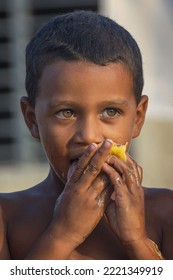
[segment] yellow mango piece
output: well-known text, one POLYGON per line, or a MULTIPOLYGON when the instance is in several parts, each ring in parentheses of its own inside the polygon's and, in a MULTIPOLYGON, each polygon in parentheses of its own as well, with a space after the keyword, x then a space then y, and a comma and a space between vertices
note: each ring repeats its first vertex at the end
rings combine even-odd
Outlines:
POLYGON ((113 144, 110 152, 111 155, 114 155, 123 160, 126 161, 126 153, 127 143, 122 145, 113 144))

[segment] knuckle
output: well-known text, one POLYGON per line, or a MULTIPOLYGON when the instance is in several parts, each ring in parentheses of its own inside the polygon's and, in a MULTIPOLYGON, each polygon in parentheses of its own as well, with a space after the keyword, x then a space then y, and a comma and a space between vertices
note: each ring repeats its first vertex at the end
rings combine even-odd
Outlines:
POLYGON ((99 173, 99 170, 95 164, 91 162, 91 164, 90 162, 87 168, 87 171, 93 174, 95 174, 99 173))
POLYGON ((133 160, 133 164, 136 169, 138 166, 138 165, 135 160, 134 162, 133 160))
POLYGON ((97 150, 99 151, 97 151, 98 155, 102 157, 104 153, 103 147, 99 147, 101 148, 97 150))
POLYGON ((134 169, 129 167, 127 169, 127 175, 131 176, 135 175, 134 169))
POLYGON ((75 171, 77 174, 81 174, 84 170, 84 168, 78 165, 77 164, 75 171))
POLYGON ((78 164, 75 168, 75 169, 71 177, 70 178, 73 182, 77 182, 80 177, 84 171, 84 168, 79 165, 78 164))

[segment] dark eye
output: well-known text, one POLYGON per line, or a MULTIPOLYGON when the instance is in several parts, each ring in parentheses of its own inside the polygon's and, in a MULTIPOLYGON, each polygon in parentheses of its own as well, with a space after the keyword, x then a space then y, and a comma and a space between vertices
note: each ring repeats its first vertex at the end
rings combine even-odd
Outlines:
POLYGON ((74 118, 74 111, 70 109, 64 109, 62 110, 61 110, 58 112, 56 114, 57 117, 63 119, 74 118))
POLYGON ((101 116, 105 118, 113 118, 120 114, 119 110, 117 109, 112 108, 108 108, 106 109, 102 112, 101 116))

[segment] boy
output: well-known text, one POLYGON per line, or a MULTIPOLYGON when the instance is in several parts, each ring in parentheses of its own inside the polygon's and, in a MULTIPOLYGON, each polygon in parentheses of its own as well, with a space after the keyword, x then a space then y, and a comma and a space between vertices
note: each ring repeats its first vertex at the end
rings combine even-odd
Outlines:
POLYGON ((1 195, 0 204, 0 259, 156 259, 173 259, 173 195, 172 191, 164 189, 151 189, 141 187, 142 173, 141 169, 128 154, 126 162, 110 154, 112 143, 123 144, 127 143, 127 151, 133 138, 138 137, 144 121, 148 101, 147 96, 142 95, 143 82, 142 61, 139 49, 135 41, 127 31, 109 18, 91 12, 79 11, 73 13, 62 15, 52 19, 36 33, 28 45, 26 51, 26 89, 29 97, 21 97, 21 106, 24 118, 32 136, 40 141, 42 145, 50 165, 50 172, 45 180, 32 188, 19 192, 1 195))

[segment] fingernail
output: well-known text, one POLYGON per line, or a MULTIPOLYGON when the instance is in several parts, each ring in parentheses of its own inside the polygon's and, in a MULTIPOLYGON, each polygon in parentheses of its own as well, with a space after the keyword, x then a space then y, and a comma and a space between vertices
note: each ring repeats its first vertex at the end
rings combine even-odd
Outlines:
POLYGON ((113 141, 110 139, 106 139, 106 141, 112 144, 113 144, 113 141))
POLYGON ((105 141, 105 145, 108 147, 111 147, 113 143, 114 142, 110 139, 106 139, 105 141))
POLYGON ((117 176, 116 181, 120 186, 122 183, 122 182, 119 176, 118 178, 117 176))
POLYGON ((88 148, 89 151, 95 150, 97 148, 97 144, 95 143, 91 143, 88 148))

